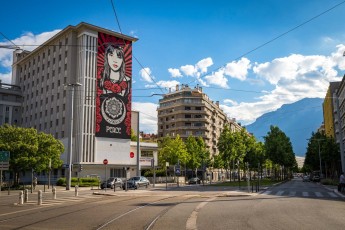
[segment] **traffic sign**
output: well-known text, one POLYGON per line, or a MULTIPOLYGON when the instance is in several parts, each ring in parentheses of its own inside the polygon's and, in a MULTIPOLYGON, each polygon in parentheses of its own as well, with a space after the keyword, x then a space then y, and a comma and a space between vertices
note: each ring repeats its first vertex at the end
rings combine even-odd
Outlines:
POLYGON ((107 165, 108 164, 108 160, 106 159, 104 159, 103 162, 104 165, 107 165))
POLYGON ((134 152, 130 152, 130 158, 134 158, 134 152))
POLYGON ((175 169, 175 173, 178 175, 181 173, 180 168, 176 167, 175 169))
POLYGON ((0 151, 0 162, 9 162, 10 158, 10 152, 8 151, 0 151))

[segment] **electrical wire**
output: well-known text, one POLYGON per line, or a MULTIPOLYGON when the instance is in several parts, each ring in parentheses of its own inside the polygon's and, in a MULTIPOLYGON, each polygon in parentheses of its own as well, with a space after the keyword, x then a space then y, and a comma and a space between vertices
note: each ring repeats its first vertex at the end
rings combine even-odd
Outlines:
MULTIPOLYGON (((310 22, 323 15, 336 8, 345 3, 345 1, 343 1, 326 10, 309 19, 294 27, 279 35, 260 45, 254 48, 243 54, 232 60, 233 61, 237 61, 244 57, 269 44, 288 34, 293 31, 301 27, 310 22)), ((225 67, 227 65, 225 64, 215 69, 204 74, 198 78, 195 79, 188 84, 190 84, 194 82, 200 78, 203 78, 213 73, 214 72, 219 70, 225 67)))
MULTIPOLYGON (((160 89, 163 94, 164 92, 162 88, 161 88, 151 75, 143 66, 139 61, 134 55, 131 56, 134 58, 141 68, 149 77, 160 89)), ((110 0, 112 7, 116 20, 118 26, 121 34, 122 34, 122 32, 119 20, 117 15, 115 6, 113 0, 110 0)))

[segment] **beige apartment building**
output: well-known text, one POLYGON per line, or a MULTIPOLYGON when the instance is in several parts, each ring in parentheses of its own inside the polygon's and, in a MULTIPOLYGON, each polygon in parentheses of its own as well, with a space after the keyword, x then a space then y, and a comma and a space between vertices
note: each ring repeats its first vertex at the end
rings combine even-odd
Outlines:
POLYGON ((214 103, 206 94, 202 92, 202 88, 198 86, 193 89, 186 85, 177 85, 176 90, 164 95, 162 99, 159 100, 158 115, 158 138, 168 136, 174 137, 178 135, 184 140, 188 138, 191 135, 197 137, 202 137, 209 149, 211 154, 214 155, 218 153, 217 148, 217 142, 225 124, 229 124, 231 131, 239 131, 242 127, 233 119, 229 119, 219 106, 219 102, 218 101, 214 103))

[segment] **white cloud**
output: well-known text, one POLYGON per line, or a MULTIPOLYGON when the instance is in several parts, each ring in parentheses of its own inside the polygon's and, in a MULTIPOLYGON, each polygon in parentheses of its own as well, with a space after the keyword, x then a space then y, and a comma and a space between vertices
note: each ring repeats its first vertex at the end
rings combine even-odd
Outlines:
POLYGON ((138 111, 139 111, 139 116, 140 116, 139 120, 140 124, 139 129, 140 131, 144 131, 147 133, 157 133, 157 109, 158 105, 153 103, 148 103, 132 102, 133 110, 138 111))
POLYGON ((212 58, 208 57, 199 61, 194 65, 185 65, 180 67, 180 71, 186 76, 196 77, 200 77, 203 74, 207 72, 208 67, 212 66, 213 64, 212 58))
MULTIPOLYGON (((54 30, 52 31, 46 32, 36 35, 32 33, 28 32, 19 37, 12 40, 11 41, 22 49, 26 50, 31 51, 52 37, 56 34, 62 30, 54 30)), ((13 60, 12 58, 13 50, 14 49, 6 49, 2 48, 1 50, 0 48, 0 67, 5 68, 6 72, 10 72, 13 60)), ((11 83, 11 73, 6 74, 2 73, 0 73, 0 77, 3 81, 5 83, 11 83)), ((2 46, 13 46, 12 42, 7 41, 5 42, 0 42, 1 47, 2 46)))
POLYGON ((146 82, 152 83, 154 78, 152 75, 152 73, 150 69, 151 68, 146 67, 146 68, 141 69, 139 72, 140 75, 142 80, 146 82))
POLYGON ((195 75, 197 72, 197 68, 194 67, 196 66, 190 65, 184 65, 186 66, 181 66, 180 69, 184 74, 184 75, 189 76, 195 76, 195 75))
POLYGON ((230 104, 231 106, 235 106, 239 104, 235 101, 230 99, 225 99, 222 101, 226 104, 230 104))
MULTIPOLYGON (((221 105, 221 107, 230 117, 234 117, 245 124, 249 124, 255 121, 255 119, 264 114, 275 110, 279 108, 284 104, 293 103, 306 97, 315 97, 324 98, 329 86, 329 82, 336 81, 341 81, 342 78, 338 72, 340 70, 345 70, 345 58, 342 56, 345 51, 345 45, 337 45, 335 51, 328 56, 316 55, 305 56, 298 54, 293 54, 286 57, 278 58, 266 63, 255 63, 253 70, 258 76, 272 84, 273 89, 269 91, 263 90, 264 95, 257 97, 255 102, 242 102, 238 104, 227 105, 221 105)), ((224 100, 224 104, 231 104, 231 101, 224 100)))
POLYGON ((246 58, 241 58, 239 61, 226 64, 224 73, 229 76, 233 78, 235 78, 242 81, 246 80, 247 75, 248 73, 248 69, 252 68, 251 67, 250 60, 246 58))
POLYGON ((6 74, 0 73, 0 79, 2 82, 3 83, 11 84, 9 83, 11 83, 12 73, 12 72, 8 73, 4 73, 6 74))
POLYGON ((181 74, 179 69, 173 68, 169 68, 168 71, 171 75, 171 77, 175 78, 182 77, 183 77, 182 74, 181 74))
POLYGON ((275 85, 282 81, 291 80, 302 80, 306 75, 310 75, 310 76, 314 73, 320 73, 330 81, 334 80, 337 75, 337 72, 334 68, 337 64, 329 57, 319 55, 305 56, 297 54, 293 54, 289 56, 275 59, 271 62, 267 62, 262 64, 256 64, 253 69, 254 73, 268 81, 270 83, 275 85))
POLYGON ((203 59, 199 61, 196 65, 196 68, 194 68, 202 74, 207 72, 207 68, 213 65, 213 62, 211 58, 209 57, 204 59, 203 59))
POLYGON ((212 73, 212 74, 205 77, 205 81, 206 80, 208 84, 211 84, 219 86, 223 88, 229 88, 227 84, 228 80, 225 76, 224 73, 224 69, 221 69, 216 72, 212 73))
POLYGON ((159 87, 166 90, 170 88, 173 92, 175 89, 177 87, 175 86, 180 84, 181 83, 175 80, 169 81, 165 81, 161 80, 161 81, 156 82, 156 84, 151 84, 145 85, 145 88, 154 88, 158 86, 159 87))

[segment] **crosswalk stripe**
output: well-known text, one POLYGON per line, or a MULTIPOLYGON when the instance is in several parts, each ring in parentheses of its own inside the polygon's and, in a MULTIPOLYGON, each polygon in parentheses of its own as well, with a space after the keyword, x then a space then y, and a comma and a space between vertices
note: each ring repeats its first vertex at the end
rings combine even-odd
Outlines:
POLYGON ((295 196, 296 195, 296 191, 290 191, 289 196, 295 196))
POLYGON ((302 195, 305 197, 309 197, 309 193, 307 192, 302 192, 302 195))
POLYGON ((281 196, 284 192, 285 191, 280 191, 276 194, 279 196, 281 196))
POLYGON ((272 191, 266 191, 262 194, 266 195, 269 195, 272 191))
POLYGON ((315 195, 318 197, 323 197, 323 195, 319 192, 315 192, 315 195))
POLYGON ((334 198, 338 196, 332 192, 328 192, 329 195, 334 198))

